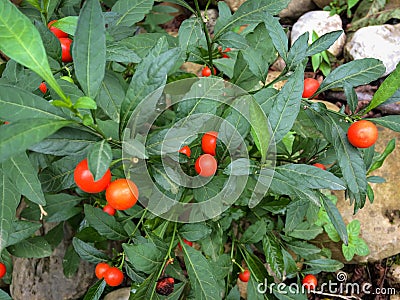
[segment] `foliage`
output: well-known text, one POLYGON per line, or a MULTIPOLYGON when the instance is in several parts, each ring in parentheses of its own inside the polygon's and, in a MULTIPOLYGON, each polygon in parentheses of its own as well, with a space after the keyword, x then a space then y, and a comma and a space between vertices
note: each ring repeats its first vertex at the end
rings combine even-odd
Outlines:
MULTIPOLYGON (((73 276, 80 262, 77 257, 95 264, 105 262, 122 269, 132 290, 131 299, 163 299, 156 291, 157 280, 165 276, 174 277, 176 284, 170 299, 238 299, 237 275, 244 266, 251 272, 247 291, 250 299, 283 298, 275 287, 270 295, 257 294, 257 283, 300 279, 298 274, 336 271, 344 265, 330 257, 329 251, 312 243, 326 225, 317 222, 322 207, 344 246, 359 242, 356 224, 345 224, 337 208, 321 190, 344 190, 355 213, 363 207, 367 198, 373 202, 370 172, 380 167, 394 147, 393 141, 381 155, 374 148, 358 149, 349 144, 345 134, 350 122, 360 119, 365 112, 396 97, 398 89, 378 90, 376 97, 364 111, 349 115, 327 109, 325 105, 301 98, 305 66, 308 58, 328 49, 338 36, 337 32, 326 34, 309 45, 307 33, 300 37, 290 49, 285 31, 275 17, 288 4, 288 0, 247 0, 233 15, 224 2, 218 2, 219 14, 213 36, 208 32, 197 5, 193 7, 181 0, 169 0, 192 11, 196 17, 183 21, 177 38, 163 32, 139 33, 140 25, 154 28, 154 14, 166 11, 151 0, 85 1, 81 8, 80 1, 30 1, 26 7, 18 8, 6 0, 0 0, 0 49, 9 59, 0 77, 0 119, 9 122, 0 126, 0 250, 8 271, 5 281, 10 283, 11 257, 48 257, 62 240, 66 225, 73 231, 72 245, 66 253, 63 264, 65 276, 73 276), (77 188, 73 175, 75 166, 86 157, 89 161, 89 169, 99 179, 109 167, 114 179, 129 177, 139 188, 139 202, 134 206, 110 216, 100 209, 106 204, 105 193, 87 194, 77 188), (218 164, 216 175, 211 178, 195 178, 194 162, 201 153, 201 137, 206 131, 218 131, 216 157, 218 164), (68 33, 73 38, 72 63, 61 63, 60 44, 45 25, 51 19, 60 19, 52 25, 68 33), (218 70, 217 76, 200 78, 181 69, 184 62, 198 63, 218 70), (287 66, 275 81, 266 83, 268 68, 280 55, 287 66), (59 225, 49 232, 39 231, 47 222, 59 225), (183 145, 191 147, 191 157, 178 153, 183 145), (37 88, 44 80, 49 90, 44 96, 37 88), (319 161, 330 167, 325 171, 311 165, 319 161), (281 90, 274 89, 272 83, 287 80, 281 90), (119 250, 107 251, 110 241, 121 246, 119 250), (232 48, 225 59, 218 50, 232 48), (302 261, 307 268, 299 270, 296 263, 302 261), (195 247, 188 246, 182 239, 194 242, 195 247), (186 204, 191 204, 194 211, 185 211, 186 204), (237 27, 248 25, 238 34, 237 27)), ((375 59, 362 59, 342 65, 327 75, 316 93, 335 88, 344 88, 351 107, 358 103, 353 88, 380 78, 384 72, 383 63, 375 59)), ((396 115, 370 120, 400 132, 400 120, 396 115)), ((101 279, 89 289, 84 299, 99 299, 107 286, 101 279)), ((400 82, 397 70, 387 79, 389 83, 400 82)), ((351 254, 364 252, 344 250, 351 254)))

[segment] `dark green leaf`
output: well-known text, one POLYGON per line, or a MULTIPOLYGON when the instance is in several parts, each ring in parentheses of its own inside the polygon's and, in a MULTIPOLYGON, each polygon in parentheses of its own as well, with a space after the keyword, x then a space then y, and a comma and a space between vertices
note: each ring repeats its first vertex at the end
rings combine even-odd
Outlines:
POLYGON ((344 90, 347 102, 352 113, 353 114, 354 114, 357 108, 358 104, 358 97, 353 87, 352 86, 345 83, 343 89, 344 87, 344 90))
POLYGON ((6 126, 1 126, 0 131, 1 140, 0 143, 0 163, 15 155, 24 151, 31 146, 39 142, 59 129, 73 122, 71 121, 56 120, 46 119, 26 119, 11 123, 6 126))
POLYGON ((187 224, 183 225, 179 231, 180 235, 184 238, 190 241, 196 241, 200 240, 211 233, 211 228, 210 228, 206 225, 202 223, 194 223, 190 224, 187 224))
POLYGON ((46 25, 38 21, 34 21, 34 23, 37 29, 40 34, 44 44, 47 55, 53 58, 53 59, 58 60, 61 56, 61 47, 60 42, 56 36, 48 29, 46 25))
POLYGON ((8 170, 7 174, 10 180, 14 182, 17 189, 22 195, 26 196, 29 200, 38 204, 44 205, 46 204, 39 179, 38 180, 37 172, 32 165, 26 153, 22 152, 21 154, 15 155, 10 158, 3 163, 3 168, 8 170))
POLYGON ((301 200, 294 201, 290 203, 287 207, 286 213, 285 230, 286 232, 290 232, 294 230, 299 223, 303 222, 309 207, 310 202, 305 199, 299 199, 301 200))
POLYGON ((107 44, 106 53, 106 60, 109 61, 114 61, 124 63, 138 63, 142 60, 141 59, 136 53, 136 52, 131 49, 130 49, 125 45, 118 43, 109 43, 107 44))
POLYGON ((84 3, 79 16, 73 44, 72 53, 74 61, 75 75, 86 96, 94 99, 98 93, 102 81, 104 77, 106 58, 106 43, 104 17, 103 16, 100 2, 96 0, 87 0, 84 3))
POLYGON ((228 31, 219 37, 218 40, 219 44, 221 44, 224 48, 233 47, 236 49, 245 50, 249 48, 248 42, 247 44, 246 38, 239 34, 232 31, 228 31))
POLYGON ((4 291, 5 290, 0 289, 0 300, 13 300, 10 295, 6 294, 8 293, 4 291))
POLYGON ((385 68, 382 62, 376 59, 370 58, 365 58, 363 59, 355 60, 348 63, 342 65, 335 69, 325 78, 317 92, 319 93, 323 91, 335 88, 342 87, 346 84, 350 86, 354 87, 365 84, 377 79, 383 75, 385 71, 385 68))
POLYGON ((258 242, 263 239, 267 231, 266 223, 262 220, 258 220, 257 222, 249 226, 244 233, 240 239, 240 242, 244 244, 253 244, 258 242))
POLYGON ((66 17, 59 19, 51 25, 53 26, 60 29, 68 34, 73 36, 75 33, 78 21, 78 16, 66 16, 66 17))
MULTIPOLYGON (((265 163, 271 140, 270 128, 268 126, 269 121, 258 103, 251 97, 250 104, 250 116, 251 134, 255 142, 257 147, 261 154, 261 163, 265 163)), ((276 143, 276 136, 272 136, 274 137, 276 143)))
POLYGON ((220 292, 215 283, 216 281, 214 276, 213 271, 207 259, 203 256, 201 252, 194 249, 190 247, 183 243, 183 250, 185 263, 188 273, 191 284, 192 289, 196 299, 216 299, 220 296, 219 292, 220 292))
POLYGON ((337 30, 339 31, 335 31, 329 32, 321 36, 311 44, 308 48, 306 52, 306 56, 312 56, 326 50, 340 37, 343 32, 342 30, 337 30))
POLYGON ((147 274, 151 274, 157 270, 162 264, 164 259, 164 255, 162 251, 158 248, 151 242, 144 242, 136 244, 124 244, 122 245, 128 260, 135 270, 138 271, 143 272, 147 274))
POLYGON ((302 257, 305 257, 316 254, 322 251, 321 250, 321 249, 314 245, 306 242, 307 241, 302 241, 294 240, 286 243, 286 244, 293 252, 302 257))
POLYGON ((400 116, 398 115, 388 115, 390 116, 385 116, 380 118, 368 119, 371 121, 385 127, 397 132, 400 132, 400 116))
POLYGON ((242 4, 238 9, 229 19, 224 22, 225 24, 220 28, 218 32, 215 32, 215 39, 219 39, 219 36, 236 26, 255 23, 259 23, 264 21, 266 13, 273 15, 277 14, 287 6, 290 1, 288 0, 277 1, 273 0, 260 0, 258 1, 247 1, 242 4))
POLYGON ((318 272, 324 271, 327 272, 334 272, 342 268, 343 268, 344 265, 340 262, 336 260, 330 259, 317 259, 315 260, 305 261, 304 263, 312 268, 314 272, 315 271, 318 270, 318 272))
POLYGON ((305 32, 295 41, 290 49, 287 57, 286 68, 289 70, 294 70, 297 66, 303 62, 306 57, 306 51, 308 47, 309 33, 305 32))
MULTIPOLYGON (((247 284, 247 290, 246 288, 247 293, 247 297, 248 299, 261 300, 265 299, 264 295, 261 293, 260 293, 258 288, 257 287, 259 286, 259 282, 251 275, 250 279, 247 284)), ((264 284, 263 281, 262 283, 264 284)))
POLYGON ((302 222, 297 225, 289 234, 289 236, 305 240, 311 240, 323 232, 323 229, 319 226, 311 224, 307 222, 302 222))
POLYGON ((40 75, 52 88, 56 90, 59 96, 66 101, 66 97, 56 82, 50 69, 43 43, 39 33, 27 16, 20 12, 14 4, 8 1, 2 1, 0 4, 0 11, 2 11, 0 18, 0 38, 2 42, 0 45, 0 50, 6 55, 40 75))
POLYGON ((116 23, 116 25, 123 26, 131 26, 140 21, 144 18, 146 14, 150 11, 153 6, 154 2, 153 0, 118 0, 112 8, 112 12, 119 13, 120 17, 116 23))
POLYGON ((82 259, 95 264, 106 261, 108 260, 108 256, 91 245, 75 237, 74 237, 72 241, 74 249, 82 259))
POLYGON ((33 236, 38 229, 42 226, 40 223, 36 223, 22 220, 17 220, 12 223, 13 230, 10 234, 8 238, 8 241, 7 246, 13 245, 23 240, 33 236))
POLYGON ((83 299, 84 300, 99 300, 106 286, 106 284, 105 280, 100 280, 95 283, 95 284, 91 286, 85 295, 83 299))
POLYGON ((333 225, 340 237, 344 244, 348 245, 347 244, 349 240, 347 233, 347 231, 346 226, 340 213, 338 209, 334 203, 327 197, 325 195, 321 194, 321 196, 322 202, 327 213, 333 225))
POLYGON ((183 52, 185 53, 191 49, 191 48, 200 44, 206 45, 205 40, 205 36, 201 26, 201 21, 197 18, 189 18, 182 22, 179 28, 178 39, 179 37, 179 44, 183 52))
POLYGON ((104 140, 98 142, 92 146, 88 154, 88 166, 90 171, 93 175, 95 181, 101 179, 109 168, 112 160, 112 150, 110 145, 104 140))
POLYGON ((8 250, 13 256, 25 258, 41 258, 50 256, 52 253, 52 249, 51 245, 47 242, 45 238, 40 236, 34 236, 36 237, 29 238, 7 248, 8 250))
POLYGON ((8 85, 0 84, 0 119, 12 122, 29 118, 43 118, 57 120, 65 120, 64 113, 59 108, 55 107, 41 97, 33 94, 21 88, 16 87, 12 85, 8 85))
POLYGON ((283 270, 285 269, 284 264, 283 256, 280 243, 274 235, 269 233, 264 236, 262 241, 264 254, 265 254, 265 259, 274 275, 274 277, 280 279, 278 280, 283 280, 284 275, 283 270))
POLYGON ((73 276, 77 271, 81 262, 81 260, 79 256, 74 249, 73 245, 69 245, 65 252, 63 260, 63 272, 66 278, 69 278, 73 276))
POLYGON ((103 212, 100 208, 96 208, 90 205, 85 204, 84 208, 85 216, 86 220, 88 221, 89 225, 96 229, 101 235, 106 237, 112 240, 122 240, 128 237, 121 223, 117 222, 115 218, 103 212))
POLYGON ((288 53, 288 40, 287 35, 283 29, 277 18, 275 18, 269 14, 265 14, 264 23, 272 42, 282 59, 286 61, 288 53))
POLYGON ((269 121, 271 125, 273 137, 276 143, 282 140, 283 137, 289 132, 293 125, 296 119, 300 109, 300 101, 303 90, 303 80, 304 76, 303 72, 304 70, 302 66, 299 66, 289 79, 277 96, 269 114, 269 121))
POLYGON ((231 162, 224 170, 224 174, 229 175, 237 176, 246 175, 250 175, 254 173, 255 165, 253 161, 249 159, 245 158, 240 158, 231 162))
POLYGON ((10 182, 4 171, 3 166, 0 170, 0 254, 8 243, 9 236, 13 229, 12 226, 15 218, 17 206, 19 205, 20 199, 20 195, 16 189, 13 183, 10 182))

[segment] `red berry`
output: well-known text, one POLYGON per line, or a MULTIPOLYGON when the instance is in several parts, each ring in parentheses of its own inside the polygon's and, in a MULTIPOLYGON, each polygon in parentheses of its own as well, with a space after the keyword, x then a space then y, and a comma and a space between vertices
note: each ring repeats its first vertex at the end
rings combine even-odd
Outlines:
POLYGON ((110 268, 112 268, 108 264, 104 262, 101 262, 97 264, 95 270, 95 274, 98 279, 102 279, 103 278, 106 271, 110 268))
POLYGON ((249 270, 247 269, 246 268, 243 272, 239 273, 239 276, 238 276, 241 281, 244 282, 248 282, 250 278, 251 274, 249 270))
POLYGON ((124 276, 123 272, 118 268, 116 267, 110 267, 109 269, 105 271, 104 275, 104 279, 106 283, 110 286, 114 286, 112 287, 118 286, 123 282, 124 276))
POLYGON ((59 38, 62 50, 62 61, 65 62, 72 62, 73 60, 71 53, 71 48, 72 40, 69 38, 59 38))
POLYGON ((324 165, 320 163, 315 163, 312 165, 323 170, 327 170, 326 169, 325 165, 324 165))
POLYGON ((44 95, 47 91, 47 86, 45 82, 43 82, 39 85, 39 89, 44 95))
POLYGON ((3 278, 6 273, 7 272, 6 267, 4 263, 0 262, 0 279, 3 278))
POLYGON ((61 30, 56 27, 55 27, 51 25, 57 21, 58 20, 54 20, 50 22, 49 21, 48 25, 47 25, 51 32, 58 38, 68 38, 68 34, 61 30))
POLYGON ((100 180, 95 181, 93 176, 89 169, 87 159, 84 159, 77 165, 74 171, 74 179, 76 184, 79 188, 85 192, 90 193, 97 193, 101 192, 107 188, 111 181, 111 173, 109 168, 100 180))
POLYGON ((191 152, 191 151, 190 147, 186 145, 187 146, 182 147, 179 151, 179 153, 184 154, 189 158, 190 158, 191 152))
POLYGON ((350 125, 347 132, 348 141, 354 146, 360 148, 367 148, 375 144, 378 138, 378 130, 375 124, 369 121, 365 120, 360 120, 350 125))
POLYGON ((208 154, 204 154, 200 156, 199 156, 195 163, 195 170, 200 176, 205 177, 209 177, 214 175, 217 169, 217 162, 213 155, 208 154))
MULTIPOLYGON (((211 69, 207 66, 205 66, 202 70, 202 76, 205 77, 209 77, 211 74, 211 69)), ((213 68, 213 75, 216 75, 216 70, 217 69, 213 68)))
POLYGON ((208 131, 210 132, 206 132, 203 136, 201 142, 202 149, 204 153, 210 154, 214 156, 216 155, 216 148, 218 132, 214 131, 208 131))
POLYGON ((314 290, 316 288, 317 284, 317 280, 315 276, 311 274, 309 274, 305 276, 302 281, 303 286, 309 290, 314 290))
POLYGON ((112 216, 114 216, 116 212, 116 209, 111 206, 112 205, 106 204, 103 208, 102 210, 106 213, 112 216))
POLYGON ((167 296, 173 292, 174 290, 174 282, 175 284, 174 278, 170 277, 166 277, 164 278, 160 278, 157 282, 156 288, 156 292, 161 295, 167 296))
POLYGON ((302 96, 304 98, 308 98, 312 96, 318 89, 320 85, 320 84, 316 79, 312 78, 306 78, 304 81, 304 86, 302 96))

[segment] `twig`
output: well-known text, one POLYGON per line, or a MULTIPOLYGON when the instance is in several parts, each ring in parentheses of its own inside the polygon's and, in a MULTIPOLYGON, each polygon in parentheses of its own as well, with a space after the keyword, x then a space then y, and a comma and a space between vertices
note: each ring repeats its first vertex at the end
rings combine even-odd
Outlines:
POLYGON ((44 210, 43 206, 39 204, 40 212, 41 212, 40 219, 41 221, 43 218, 43 217, 48 215, 48 213, 44 210))

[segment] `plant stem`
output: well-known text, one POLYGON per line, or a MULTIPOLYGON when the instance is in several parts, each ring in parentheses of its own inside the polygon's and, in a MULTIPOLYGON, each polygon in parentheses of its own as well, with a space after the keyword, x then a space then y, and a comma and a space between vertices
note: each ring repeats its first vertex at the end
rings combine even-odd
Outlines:
MULTIPOLYGON (((213 70, 213 62, 212 53, 212 43, 210 35, 205 22, 203 19, 199 5, 198 0, 194 0, 195 5, 198 16, 201 20, 203 31, 204 31, 207 43, 208 51, 208 56, 209 62, 208 64, 211 70, 213 70)), ((210 1, 211 0, 209 0, 207 6, 207 8, 210 1)))

